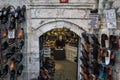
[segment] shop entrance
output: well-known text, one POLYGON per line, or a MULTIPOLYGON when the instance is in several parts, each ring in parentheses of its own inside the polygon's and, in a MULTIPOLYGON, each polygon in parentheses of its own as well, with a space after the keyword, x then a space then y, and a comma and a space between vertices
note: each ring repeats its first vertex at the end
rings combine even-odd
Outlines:
MULTIPOLYGON (((53 80, 78 80, 78 76, 80 68, 78 68, 80 63, 78 58, 80 53, 80 46, 79 44, 80 38, 77 34, 66 28, 56 28, 54 29, 53 29, 45 33, 41 36, 39 38, 39 44, 40 48, 39 46, 40 54, 40 66, 43 70, 43 68, 46 69, 49 77, 47 78, 53 78, 53 80)), ((42 74, 42 73, 43 72, 39 73, 42 74)))
MULTIPOLYGON (((29 70, 30 69, 28 73, 28 78, 29 80, 37 77, 40 76, 40 68, 43 64, 42 63, 42 59, 44 62, 43 56, 43 52, 42 48, 43 50, 43 45, 42 45, 44 41, 44 36, 42 35, 49 31, 53 29, 60 28, 65 28, 69 30, 69 31, 73 31, 73 33, 76 33, 79 37, 79 45, 81 44, 80 41, 81 33, 86 32, 86 30, 82 29, 84 28, 72 22, 63 20, 54 20, 56 21, 51 21, 43 24, 36 28, 31 28, 31 33, 29 37, 28 38, 29 41, 28 41, 30 48, 28 48, 28 52, 33 53, 35 54, 33 55, 34 54, 29 54, 29 55, 33 61, 34 60, 36 61, 32 62, 28 61, 29 64, 31 64, 31 66, 29 66, 29 70), (32 67, 32 65, 37 65, 34 67, 32 67), (33 63, 35 64, 32 64, 33 63)), ((81 52, 80 50, 76 50, 78 51, 77 59, 79 59, 76 61, 79 61, 77 66, 77 69, 72 69, 76 72, 77 80, 80 80, 81 76, 80 78, 80 70, 81 72, 80 65, 80 58, 81 52), (77 72, 78 70, 78 74, 77 72)), ((80 49, 80 47, 77 48, 80 49)))

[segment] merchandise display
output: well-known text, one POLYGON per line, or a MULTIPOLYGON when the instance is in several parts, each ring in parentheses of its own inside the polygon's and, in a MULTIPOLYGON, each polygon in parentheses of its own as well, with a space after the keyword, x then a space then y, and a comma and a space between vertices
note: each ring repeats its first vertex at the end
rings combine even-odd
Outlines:
POLYGON ((0 61, 0 79, 5 80, 15 80, 19 77, 16 77, 21 75, 24 68, 23 65, 22 59, 25 57, 23 55, 24 51, 23 53, 23 48, 25 43, 23 42, 25 41, 24 36, 24 27, 21 25, 23 25, 25 21, 25 17, 26 9, 25 5, 21 6, 18 6, 18 8, 16 8, 13 6, 3 7, 1 12, 3 13, 0 16, 0 45, 1 43, 0 48, 0 54, 1 52, 0 61))
MULTIPOLYGON (((62 62, 66 61, 68 64, 72 64, 73 63, 76 67, 76 65, 75 61, 74 61, 77 55, 78 38, 78 35, 77 35, 71 31, 65 28, 66 29, 62 28, 57 28, 55 29, 54 29, 48 32, 43 35, 43 43, 41 44, 40 45, 44 44, 43 45, 43 48, 42 45, 41 47, 43 51, 44 52, 40 54, 41 56, 41 61, 40 59, 41 63, 40 74, 38 78, 38 80, 47 80, 51 79, 49 80, 55 80, 53 79, 57 77, 55 77, 57 74, 55 72, 55 64, 58 64, 56 61, 61 62, 62 60, 62 62), (54 76, 54 74, 56 74, 56 75, 54 76)), ((63 65, 62 65, 63 67, 67 67, 63 65)), ((65 75, 64 73, 61 75, 65 75)), ((59 70, 56 70, 56 72, 57 71, 59 70)), ((59 64, 60 65, 62 64, 59 64)))
POLYGON ((54 80, 55 67, 55 63, 53 59, 49 58, 44 58, 43 63, 43 67, 40 68, 40 75, 38 76, 38 80, 54 80))
POLYGON ((52 30, 51 30, 43 35, 44 43, 42 44, 52 47, 50 48, 55 48, 57 44, 56 45, 56 40, 58 43, 58 40, 57 40, 59 36, 63 36, 62 37, 64 41, 63 42, 65 41, 65 44, 69 44, 68 45, 77 47, 78 46, 77 42, 78 44, 78 35, 77 35, 73 32, 68 29, 64 28, 56 28, 52 30))
MULTIPOLYGON (((115 64, 115 54, 113 50, 113 49, 115 50, 117 49, 111 48, 106 48, 105 43, 105 41, 101 41, 101 46, 98 39, 94 34, 88 34, 88 33, 85 35, 89 35, 89 39, 88 39, 90 43, 91 44, 87 44, 89 43, 82 45, 82 51, 81 49, 82 55, 80 58, 82 62, 81 66, 80 67, 82 68, 82 72, 81 70, 80 75, 81 75, 83 80, 94 80, 98 79, 103 80, 101 79, 106 80, 111 80, 112 78, 112 66, 116 65, 115 64), (87 48, 86 50, 85 46, 89 46, 88 50, 87 48), (89 50, 89 52, 86 51, 89 50)), ((100 35, 102 36, 101 40, 108 40, 108 37, 104 34, 100 35)), ((83 42, 84 42, 86 38, 84 36, 83 38, 83 42)), ((111 46, 111 43, 110 44, 111 46)))

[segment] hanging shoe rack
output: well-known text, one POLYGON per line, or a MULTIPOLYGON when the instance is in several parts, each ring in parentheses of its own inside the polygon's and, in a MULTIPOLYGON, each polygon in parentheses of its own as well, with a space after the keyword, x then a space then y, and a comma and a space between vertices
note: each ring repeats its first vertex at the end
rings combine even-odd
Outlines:
MULTIPOLYGON (((81 70, 80 74, 83 80, 108 80, 106 79, 110 80, 112 77, 112 73, 114 69, 112 68, 114 68, 116 56, 115 51, 119 49, 120 48, 116 49, 115 50, 114 45, 112 48, 104 46, 104 47, 100 45, 103 44, 99 42, 99 38, 101 37, 98 37, 98 31, 97 34, 95 32, 98 30, 94 30, 94 34, 86 33, 87 32, 82 33, 82 42, 81 40, 82 47, 81 51, 82 55, 80 58, 80 59, 82 63, 80 66, 82 70, 81 70)), ((109 43, 107 44, 111 45, 111 43, 109 43)), ((109 41, 110 42, 110 40, 108 37, 109 41)), ((113 37, 112 39, 114 39, 113 37)), ((105 42, 104 44, 106 44, 105 42)))
POLYGON ((23 71, 24 67, 22 59, 24 58, 23 49, 25 43, 23 42, 25 41, 24 34, 24 27, 23 25, 25 21, 26 7, 25 5, 21 6, 22 7, 18 6, 17 7, 16 9, 15 7, 10 5, 11 6, 5 7, 3 7, 0 11, 0 45, 1 43, 0 48, 0 66, 1 64, 0 69, 0 79, 3 80, 19 80, 18 76, 19 77, 20 77, 23 71))

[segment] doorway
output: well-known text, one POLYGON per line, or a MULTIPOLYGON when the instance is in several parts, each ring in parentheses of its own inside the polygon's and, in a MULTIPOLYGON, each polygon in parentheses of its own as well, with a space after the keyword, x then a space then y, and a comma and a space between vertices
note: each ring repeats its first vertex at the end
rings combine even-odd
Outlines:
MULTIPOLYGON (((51 77, 55 80, 77 80, 78 78, 78 59, 79 61, 78 57, 79 49, 80 46, 78 44, 80 40, 79 36, 75 33, 66 28, 56 28, 54 29, 53 29, 45 33, 41 36, 39 38, 39 44, 40 48, 39 46, 40 54, 40 67, 44 67, 45 64, 43 62, 47 59, 49 61, 53 62, 52 65, 53 65, 51 70, 50 71, 50 77, 51 77), (57 40, 59 35, 62 35, 64 40, 65 40, 65 43, 64 50, 61 54, 60 51, 61 53, 61 51, 56 50, 56 40, 57 40), (60 53, 60 55, 58 54, 60 53), (64 55, 61 55, 62 54, 64 55), (54 73, 51 73, 52 72, 54 73)), ((48 72, 49 74, 49 69, 48 72)))

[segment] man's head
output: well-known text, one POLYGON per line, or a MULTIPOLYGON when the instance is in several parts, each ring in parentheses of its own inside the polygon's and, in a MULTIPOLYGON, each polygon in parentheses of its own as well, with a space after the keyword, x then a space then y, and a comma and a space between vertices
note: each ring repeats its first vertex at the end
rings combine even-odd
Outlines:
POLYGON ((59 37, 60 42, 62 39, 63 39, 61 34, 59 37))

